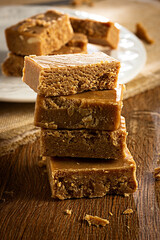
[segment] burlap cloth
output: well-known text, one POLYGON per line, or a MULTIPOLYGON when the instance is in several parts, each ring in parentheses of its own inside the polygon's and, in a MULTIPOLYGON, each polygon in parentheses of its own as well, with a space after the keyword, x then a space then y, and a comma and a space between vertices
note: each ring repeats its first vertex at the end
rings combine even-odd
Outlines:
MULTIPOLYGON (((139 22, 143 23, 146 28, 151 36, 155 39, 155 43, 152 45, 145 44, 147 52, 147 61, 146 65, 140 74, 130 82, 126 86, 127 91, 125 92, 124 97, 125 99, 160 85, 160 34, 159 30, 160 22, 160 2, 156 1, 146 1, 111 0, 106 1, 96 1, 93 7, 82 6, 77 9, 93 13, 95 13, 106 17, 126 27, 133 32, 135 31, 135 24, 139 22)), ((24 144, 32 140, 34 145, 35 139, 39 137, 40 133, 39 129, 34 126, 33 124, 34 108, 34 104, 30 103, 0 103, 0 156, 4 155, 16 149, 18 145, 24 144)), ((63 6, 64 8, 69 6, 63 6)))

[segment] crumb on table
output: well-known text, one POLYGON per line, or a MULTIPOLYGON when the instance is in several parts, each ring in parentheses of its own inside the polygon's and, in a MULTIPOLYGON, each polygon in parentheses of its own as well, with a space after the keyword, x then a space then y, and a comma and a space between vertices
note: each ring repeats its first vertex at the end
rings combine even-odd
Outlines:
POLYGON ((140 23, 137 23, 136 26, 136 34, 139 38, 143 40, 147 43, 149 44, 153 44, 154 43, 154 39, 151 38, 148 33, 144 26, 140 23))
POLYGON ((107 219, 104 219, 97 216, 94 216, 86 214, 84 218, 84 220, 86 220, 88 222, 89 226, 94 225, 98 227, 99 226, 105 226, 110 223, 109 222, 107 219))
POLYGON ((69 209, 71 210, 67 209, 63 212, 67 215, 71 215, 72 211, 73 210, 69 209))
POLYGON ((155 180, 160 180, 160 167, 158 167, 154 169, 154 174, 155 180))
POLYGON ((133 212, 133 210, 129 208, 127 209, 122 213, 125 215, 134 213, 133 212))
POLYGON ((129 197, 129 194, 128 193, 124 193, 124 197, 129 197))
POLYGON ((113 213, 111 212, 108 213, 110 214, 108 215, 113 216, 113 213))

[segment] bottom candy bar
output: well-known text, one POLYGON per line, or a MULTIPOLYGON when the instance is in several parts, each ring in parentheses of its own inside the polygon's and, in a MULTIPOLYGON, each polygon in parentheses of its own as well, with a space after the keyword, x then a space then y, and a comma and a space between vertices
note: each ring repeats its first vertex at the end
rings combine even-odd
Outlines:
POLYGON ((136 190, 137 186, 136 175, 136 164, 127 148, 126 153, 126 158, 122 159, 109 159, 108 161, 101 159, 64 158, 52 157, 43 157, 46 159, 48 172, 52 195, 53 198, 65 199, 76 198, 89 197, 87 198, 101 197, 107 194, 120 194, 122 195, 132 193, 136 190))

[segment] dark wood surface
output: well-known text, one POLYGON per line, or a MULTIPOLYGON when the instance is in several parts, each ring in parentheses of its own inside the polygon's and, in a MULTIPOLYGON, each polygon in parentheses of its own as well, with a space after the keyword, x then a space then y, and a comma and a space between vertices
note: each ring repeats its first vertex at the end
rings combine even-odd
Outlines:
POLYGON ((160 87, 159 87, 124 101, 123 114, 126 118, 128 134, 127 142, 130 150, 133 155, 137 165, 138 190, 132 195, 128 197, 116 196, 107 196, 102 198, 92 199, 77 199, 60 201, 52 199, 47 175, 43 168, 38 167, 37 163, 39 158, 39 139, 37 142, 19 147, 15 152, 7 156, 1 157, 0 162, 0 239, 16 239, 28 239, 32 240, 49 239, 61 240, 70 239, 76 240, 95 239, 123 239, 133 240, 136 239, 147 239, 151 240, 160 239, 160 181, 155 181, 153 174, 154 168, 158 166, 158 161, 160 161, 160 87), (101 227, 89 226, 83 219, 86 214, 96 215, 108 219, 111 223, 105 227, 101 227), (128 208, 133 209, 133 214, 126 215, 121 214, 128 208), (72 215, 64 215, 65 209, 72 209, 72 215), (113 212, 113 216, 109 216, 109 212, 113 212))

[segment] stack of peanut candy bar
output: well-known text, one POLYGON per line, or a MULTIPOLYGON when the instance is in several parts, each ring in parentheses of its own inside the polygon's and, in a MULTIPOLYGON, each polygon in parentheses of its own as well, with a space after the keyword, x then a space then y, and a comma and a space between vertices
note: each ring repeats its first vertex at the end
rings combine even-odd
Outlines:
POLYGON ((101 197, 107 194, 127 194, 132 193, 136 190, 137 184, 135 175, 136 167, 135 163, 126 145, 126 137, 127 135, 124 117, 121 116, 121 112, 123 95, 123 85, 117 85, 118 74, 120 67, 120 62, 101 52, 90 54, 77 54, 46 56, 33 56, 25 57, 25 63, 23 73, 23 81, 38 93, 36 103, 34 125, 41 127, 41 153, 44 157, 47 163, 48 174, 53 198, 65 199, 87 197, 101 197))

